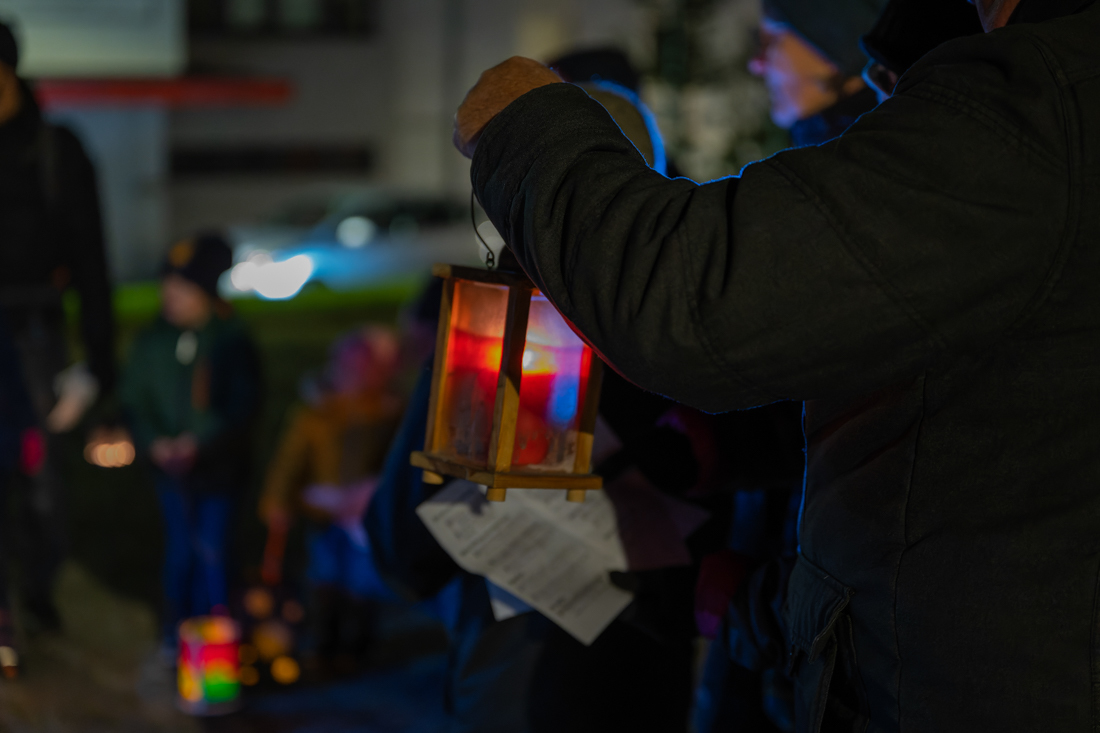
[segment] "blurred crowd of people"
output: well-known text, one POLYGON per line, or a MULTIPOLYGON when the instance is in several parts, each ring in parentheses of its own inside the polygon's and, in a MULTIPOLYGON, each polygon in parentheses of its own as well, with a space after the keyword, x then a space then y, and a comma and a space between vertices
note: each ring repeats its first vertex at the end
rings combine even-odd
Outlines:
MULTIPOLYGON (((378 604, 421 603, 438 615, 450 634, 446 704, 453 731, 678 730, 714 731, 792 731, 795 725, 793 682, 776 658, 785 650, 778 627, 757 629, 772 645, 756 651, 759 665, 735 663, 722 632, 731 614, 747 624, 767 624, 754 608, 730 603, 751 576, 756 606, 781 605, 797 549, 797 522, 805 463, 801 403, 780 402, 749 411, 710 416, 639 388, 608 369, 598 412, 620 446, 593 468, 609 486, 633 471, 658 491, 708 510, 710 519, 689 538, 690 565, 615 573, 612 581, 634 593, 634 602, 590 645, 581 644, 533 609, 498 622, 490 605, 490 582, 461 569, 424 527, 414 509, 440 489, 409 464, 408 455, 424 445, 439 289, 432 284, 409 309, 399 330, 367 324, 334 342, 322 371, 306 376, 263 481, 257 512, 269 534, 263 580, 273 589, 283 583, 281 558, 292 525, 304 524, 307 561, 301 588, 308 621, 299 651, 319 677, 353 673, 368 656, 378 604), (698 639, 715 639, 700 666, 698 639)), ((75 135, 44 121, 29 86, 17 76, 19 52, 8 29, 0 24, 0 396, 0 516, 11 507, 0 531, 0 664, 11 677, 20 666, 5 571, 8 562, 19 564, 24 627, 50 630, 60 625, 50 590, 64 550, 64 496, 55 437, 74 428, 92 402, 118 406, 95 420, 101 431, 89 440, 131 441, 137 459, 153 478, 164 525, 162 652, 167 664, 175 658, 178 626, 189 617, 235 613, 231 590, 240 574, 226 565, 235 509, 250 479, 252 434, 263 397, 263 364, 247 325, 218 291, 219 278, 234 262, 230 247, 218 232, 202 232, 169 248, 160 274, 161 313, 135 340, 116 386, 113 318, 94 172, 75 135), (71 288, 79 294, 85 368, 70 368, 62 295, 71 288), (56 413, 79 393, 80 408, 56 413)), ((884 7, 880 0, 763 0, 758 50, 749 67, 767 86, 774 119, 799 147, 832 140, 886 96, 913 60, 948 37, 980 32, 976 17, 960 15, 959 27, 927 29, 894 37, 906 2, 895 0, 876 26, 884 7)), ((580 50, 548 64, 600 102, 652 168, 675 176, 652 116, 639 99, 640 77, 620 51, 580 50)))

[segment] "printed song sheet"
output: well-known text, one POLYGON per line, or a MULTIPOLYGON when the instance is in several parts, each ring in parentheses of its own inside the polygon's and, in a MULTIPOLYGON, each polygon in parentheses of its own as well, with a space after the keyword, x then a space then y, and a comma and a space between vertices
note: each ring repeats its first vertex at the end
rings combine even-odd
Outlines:
POLYGON ((483 487, 466 481, 454 481, 416 510, 437 541, 464 570, 481 575, 539 611, 584 644, 591 644, 632 600, 632 594, 611 584, 608 571, 627 569, 627 559, 619 537, 615 508, 602 490, 590 492, 585 503, 568 503, 562 491, 510 491, 506 502, 487 502, 483 487))

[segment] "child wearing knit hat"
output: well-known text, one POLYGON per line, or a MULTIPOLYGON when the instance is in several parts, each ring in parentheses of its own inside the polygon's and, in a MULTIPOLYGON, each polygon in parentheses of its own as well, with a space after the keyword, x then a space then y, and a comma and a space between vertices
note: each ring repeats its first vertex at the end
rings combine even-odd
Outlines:
POLYGON ((225 612, 228 602, 224 561, 234 494, 244 489, 248 470, 251 426, 260 404, 260 373, 256 349, 244 324, 217 294, 218 278, 232 265, 232 253, 221 234, 208 233, 180 242, 170 249, 162 269, 160 317, 136 338, 120 391, 137 452, 153 471, 165 526, 166 543, 163 578, 165 599, 164 638, 166 647, 173 647, 178 623, 191 616, 225 612))

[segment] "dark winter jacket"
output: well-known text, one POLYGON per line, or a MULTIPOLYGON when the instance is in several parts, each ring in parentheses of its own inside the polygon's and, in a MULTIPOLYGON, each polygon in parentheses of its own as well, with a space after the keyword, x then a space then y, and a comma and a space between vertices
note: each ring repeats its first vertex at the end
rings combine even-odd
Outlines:
POLYGON ((67 287, 74 286, 80 297, 81 333, 89 366, 104 391, 110 391, 114 382, 114 321, 95 172, 78 139, 67 129, 45 124, 30 89, 23 84, 23 107, 16 117, 0 126, 0 306, 7 314, 12 329, 18 333, 32 323, 46 323, 56 329, 64 328, 60 296, 67 287))
POLYGON ((816 115, 797 121, 789 130, 792 146, 799 147, 822 144, 837 137, 845 131, 863 114, 877 106, 877 98, 875 92, 866 86, 858 92, 843 99, 816 115))
POLYGON ((484 131, 471 171, 478 198, 539 287, 612 365, 638 384, 708 410, 737 409, 784 399, 806 399, 807 474, 800 529, 800 553, 778 621, 789 642, 777 655, 796 674, 798 729, 885 731, 1087 731, 1100 725, 1097 582, 1100 572, 1100 246, 1100 6, 1085 1, 1025 0, 1010 27, 939 46, 904 75, 894 95, 832 143, 781 153, 730 178, 705 184, 666 179, 649 170, 599 107, 569 84, 540 87, 513 103, 484 131))
POLYGON ((261 393, 259 360, 256 349, 244 323, 234 315, 213 317, 196 335, 197 342, 186 362, 180 360, 182 330, 159 318, 135 340, 120 389, 120 395, 139 455, 146 455, 153 440, 159 437, 176 437, 185 432, 194 434, 200 446, 195 465, 185 478, 189 488, 196 491, 223 491, 242 488, 249 460, 251 427, 259 409, 261 393))

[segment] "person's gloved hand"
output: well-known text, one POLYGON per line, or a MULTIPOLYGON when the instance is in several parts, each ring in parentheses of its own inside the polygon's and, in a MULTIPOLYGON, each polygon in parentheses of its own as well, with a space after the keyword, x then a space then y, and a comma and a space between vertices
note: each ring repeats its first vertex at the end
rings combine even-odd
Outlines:
POLYGON ((531 59, 515 56, 482 73, 476 85, 468 92, 455 117, 453 141, 457 149, 468 158, 472 158, 480 135, 492 119, 514 101, 533 89, 552 83, 562 83, 562 79, 551 68, 531 59))
POLYGON ((198 442, 194 435, 186 432, 177 437, 161 437, 154 440, 150 448, 150 457, 155 464, 170 475, 180 476, 188 472, 192 467, 197 457, 198 451, 198 442))

